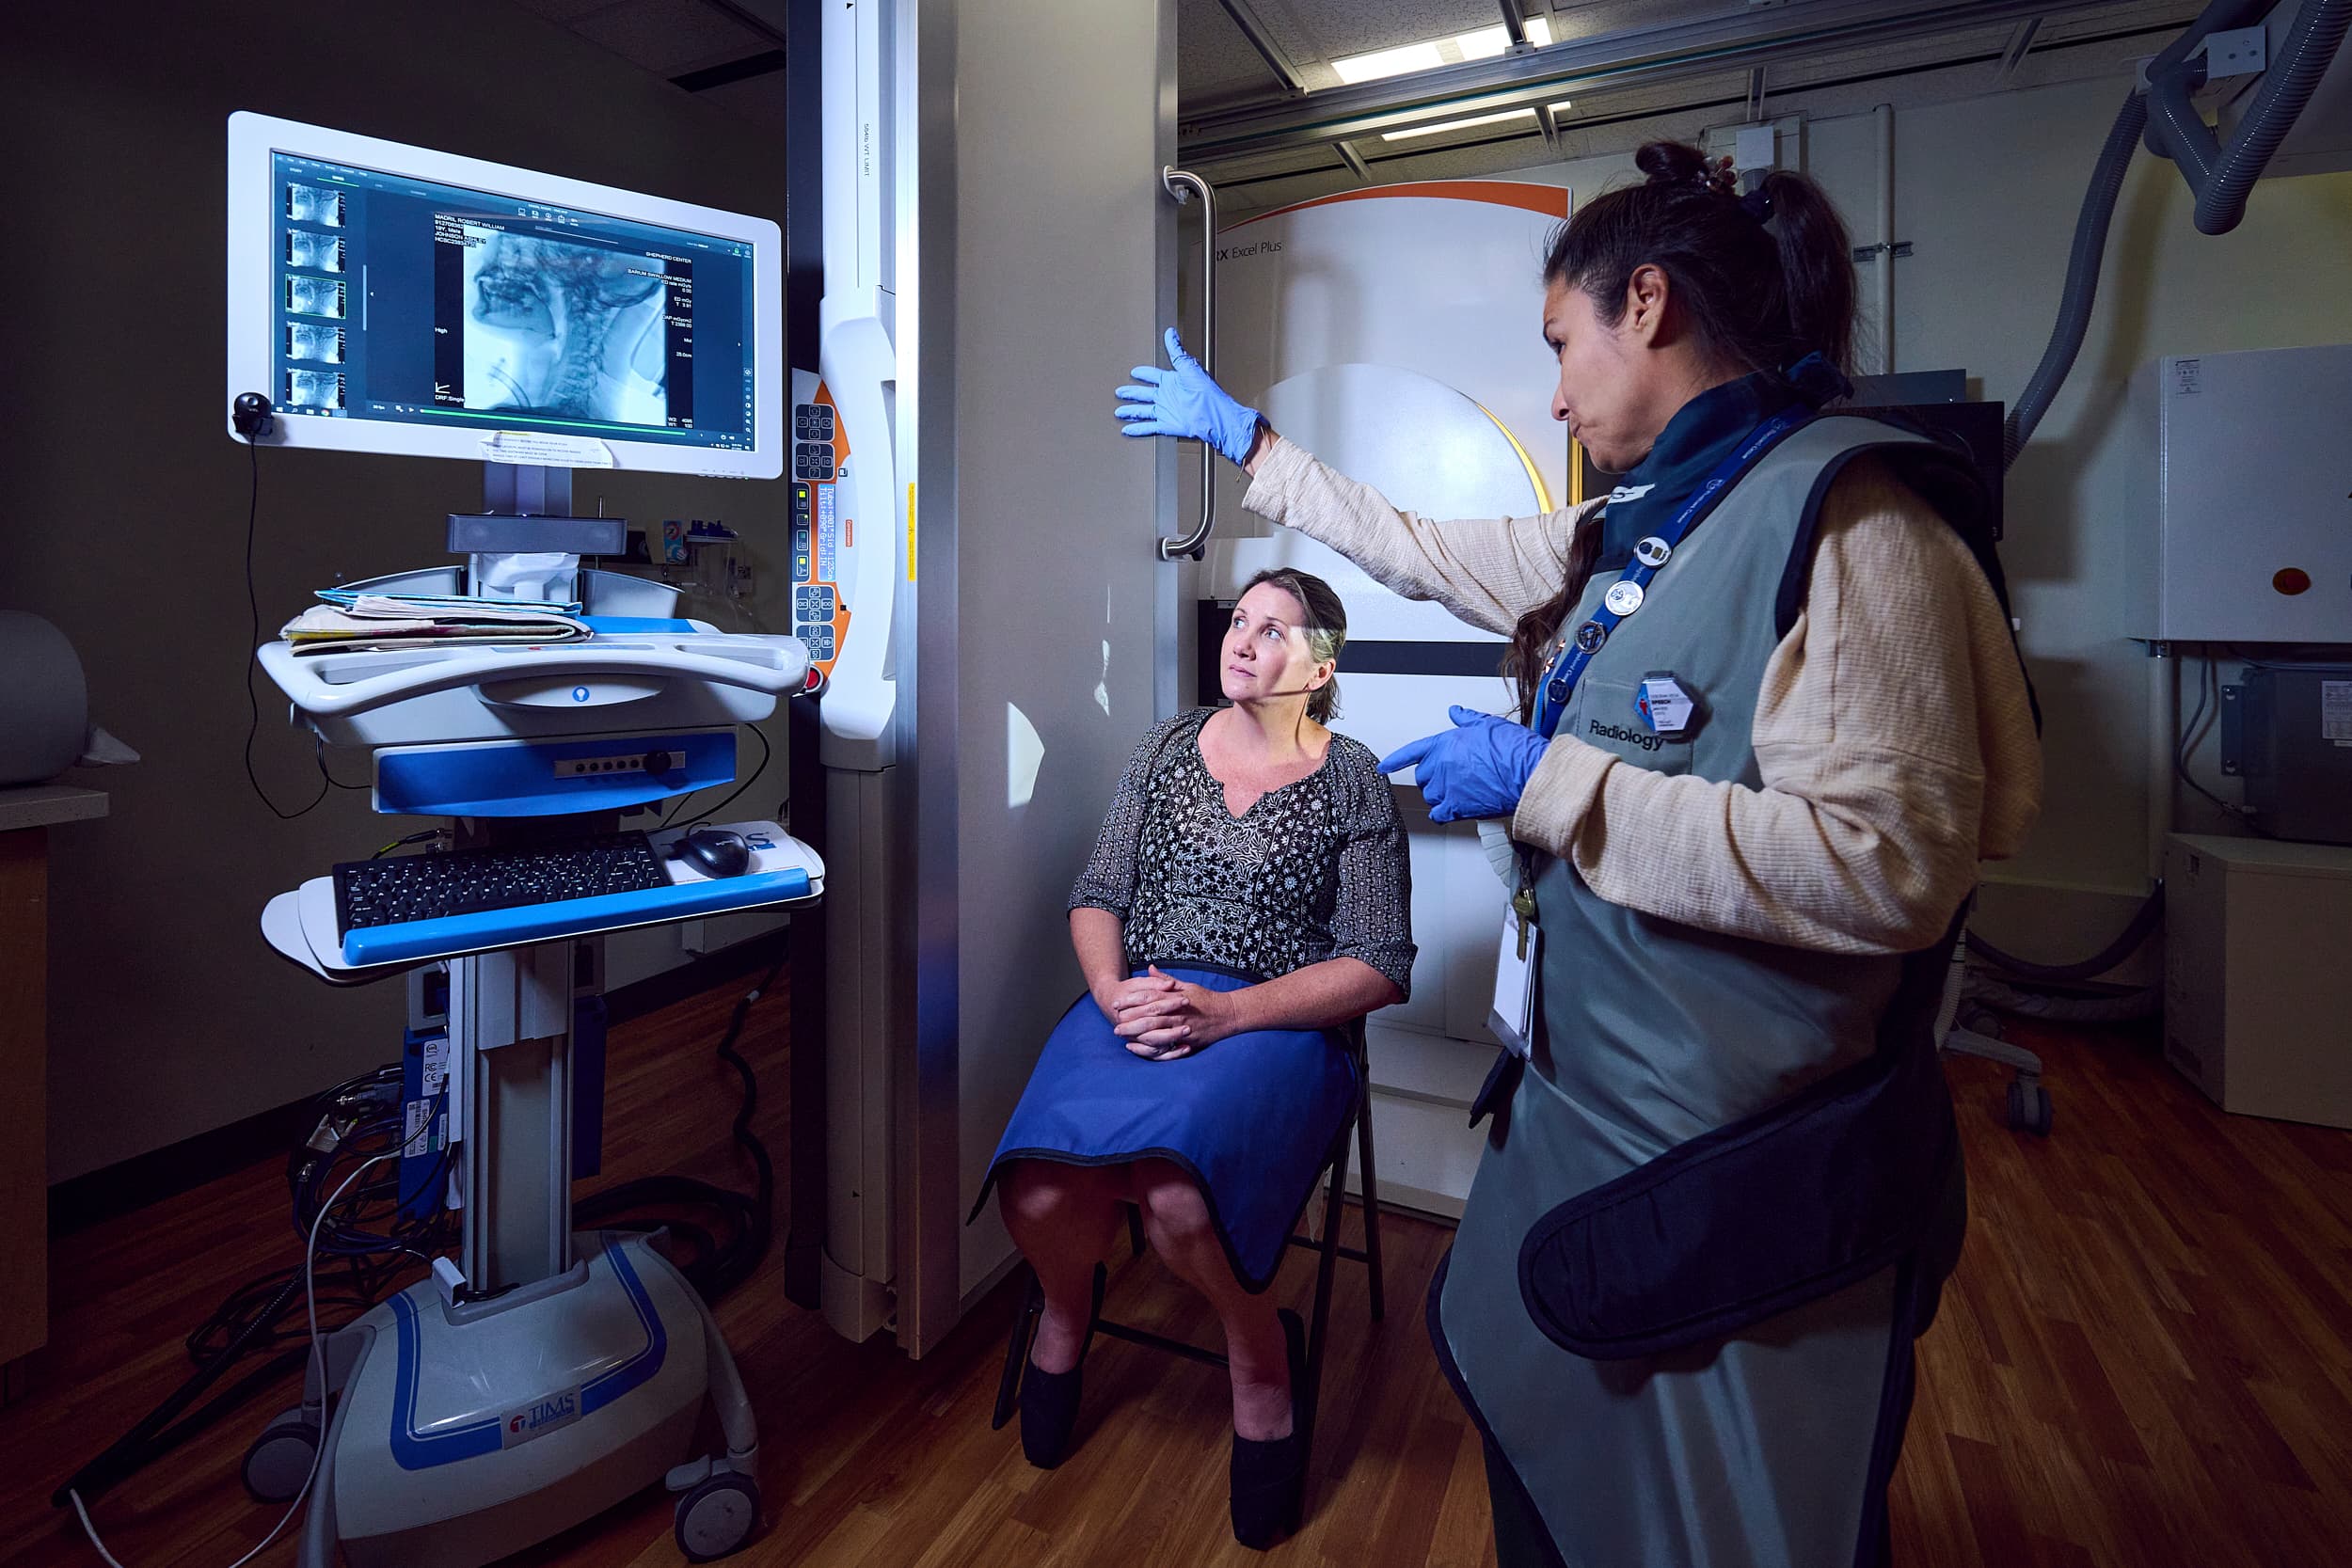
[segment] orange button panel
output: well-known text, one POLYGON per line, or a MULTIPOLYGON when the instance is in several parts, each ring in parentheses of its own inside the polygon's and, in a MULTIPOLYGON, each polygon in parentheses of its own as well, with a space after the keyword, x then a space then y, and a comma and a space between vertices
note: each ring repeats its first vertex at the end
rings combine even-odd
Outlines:
POLYGON ((846 475, 851 451, 830 394, 820 381, 812 401, 793 405, 793 510, 791 557, 794 632, 808 645, 812 668, 828 680, 849 634, 850 617, 840 584, 841 553, 850 546, 852 526, 839 483, 846 475))

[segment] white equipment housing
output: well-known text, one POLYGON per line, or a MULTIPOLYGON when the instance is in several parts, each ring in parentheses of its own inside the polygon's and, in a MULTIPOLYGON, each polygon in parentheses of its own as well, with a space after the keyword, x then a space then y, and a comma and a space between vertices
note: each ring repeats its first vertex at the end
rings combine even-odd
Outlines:
POLYGON ((795 388, 796 425, 832 451, 796 451, 795 476, 807 476, 808 561, 794 567, 819 651, 828 896, 825 1074, 826 1212, 819 1298, 829 1323, 855 1340, 888 1327, 910 1354, 926 1354, 1009 1269, 1015 1252, 993 1212, 965 1226, 985 1168, 1046 1035, 1080 987, 1063 904, 1135 741, 1174 705, 1177 569, 1154 554, 1174 513, 1174 444, 1120 440, 1104 401, 1114 374, 1152 349, 1173 310, 1174 210, 1159 181, 1174 149, 1174 0, 1113 6, 1069 0, 1009 8, 930 0, 878 0, 823 8, 821 119, 825 268, 817 375, 795 388))
POLYGON ((2152 641, 2298 643, 2352 643, 2352 528, 2346 528, 2347 490, 2352 490, 2344 461, 2344 411, 2352 406, 2352 344, 2163 357, 2143 368, 2132 386, 2128 464, 2137 489, 2132 513, 2153 523, 2153 547, 2138 551, 2133 565, 2141 575, 2130 633, 2152 641))

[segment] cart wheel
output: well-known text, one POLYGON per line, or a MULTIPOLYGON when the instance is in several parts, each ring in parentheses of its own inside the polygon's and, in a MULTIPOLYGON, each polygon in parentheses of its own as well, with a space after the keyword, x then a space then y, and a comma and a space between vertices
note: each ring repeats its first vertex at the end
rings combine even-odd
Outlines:
POLYGON ((301 1491, 313 1472, 321 1441, 320 1426, 297 1408, 276 1417, 246 1449, 242 1471, 245 1486, 259 1502, 277 1504, 292 1501, 301 1491))
POLYGON ((2008 1085, 2008 1124, 2014 1130, 2026 1131, 2046 1138, 2051 1132, 2054 1117, 2054 1108, 2048 1093, 2039 1083, 2018 1079, 2008 1085))
POLYGON ((749 1476, 723 1472, 710 1477, 679 1498, 675 1507, 675 1540, 690 1562, 706 1562, 723 1558, 739 1549, 748 1541, 758 1520, 759 1499, 756 1484, 749 1476))

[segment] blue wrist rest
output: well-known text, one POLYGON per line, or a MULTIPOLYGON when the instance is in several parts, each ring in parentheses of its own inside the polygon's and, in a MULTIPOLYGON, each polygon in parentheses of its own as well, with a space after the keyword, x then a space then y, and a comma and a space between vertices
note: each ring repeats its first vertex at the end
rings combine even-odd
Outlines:
POLYGON ((812 890, 807 872, 794 868, 567 900, 521 906, 350 930, 342 940, 344 962, 355 967, 446 956, 675 919, 682 919, 806 897, 812 890))

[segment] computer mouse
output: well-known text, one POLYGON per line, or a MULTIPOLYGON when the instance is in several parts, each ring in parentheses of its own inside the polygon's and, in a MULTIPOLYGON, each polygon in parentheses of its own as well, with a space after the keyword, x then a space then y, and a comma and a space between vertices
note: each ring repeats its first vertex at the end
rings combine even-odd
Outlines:
POLYGON ((725 878, 742 875, 750 869, 753 856, 751 846, 743 835, 733 831, 711 828, 696 828, 673 844, 671 853, 708 877, 725 878))

